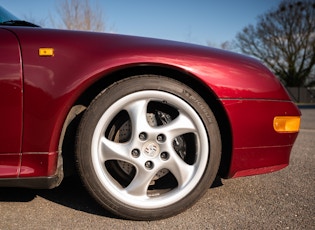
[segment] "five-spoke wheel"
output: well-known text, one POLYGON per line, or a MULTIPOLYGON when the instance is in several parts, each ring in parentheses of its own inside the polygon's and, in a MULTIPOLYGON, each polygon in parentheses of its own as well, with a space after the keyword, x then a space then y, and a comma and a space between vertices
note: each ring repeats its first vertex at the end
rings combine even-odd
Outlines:
POLYGON ((144 75, 125 79, 111 86, 99 95, 87 110, 81 122, 77 147, 77 155, 79 170, 85 184, 92 195, 105 207, 116 214, 125 218, 146 220, 166 217, 176 214, 190 206, 203 194, 213 181, 219 166, 221 146, 219 129, 214 116, 209 107, 200 96, 184 84, 165 77, 144 75))

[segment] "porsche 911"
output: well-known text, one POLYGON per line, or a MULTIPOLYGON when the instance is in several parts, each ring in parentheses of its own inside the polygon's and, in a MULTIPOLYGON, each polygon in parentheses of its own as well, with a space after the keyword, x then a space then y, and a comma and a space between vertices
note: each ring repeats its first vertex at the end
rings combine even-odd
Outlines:
POLYGON ((216 178, 234 178, 273 172, 288 166, 292 147, 299 132, 300 112, 278 79, 258 60, 238 54, 208 47, 165 40, 114 34, 41 28, 31 23, 20 20, 0 7, 0 109, 0 187, 22 187, 36 189, 51 189, 60 185, 64 177, 76 170, 87 190, 101 206, 122 218, 137 220, 154 220, 173 216, 192 206, 209 189, 216 178))

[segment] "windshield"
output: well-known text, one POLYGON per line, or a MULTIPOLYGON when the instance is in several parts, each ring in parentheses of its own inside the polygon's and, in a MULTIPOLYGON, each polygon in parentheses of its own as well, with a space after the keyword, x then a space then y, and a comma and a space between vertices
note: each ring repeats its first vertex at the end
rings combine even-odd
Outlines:
POLYGON ((32 23, 22 20, 19 19, 6 10, 2 7, 0 5, 0 25, 9 26, 18 26, 35 27, 40 27, 32 23))
POLYGON ((19 20, 19 19, 9 12, 2 7, 0 5, 0 23, 1 23, 9 21, 15 21, 19 20))

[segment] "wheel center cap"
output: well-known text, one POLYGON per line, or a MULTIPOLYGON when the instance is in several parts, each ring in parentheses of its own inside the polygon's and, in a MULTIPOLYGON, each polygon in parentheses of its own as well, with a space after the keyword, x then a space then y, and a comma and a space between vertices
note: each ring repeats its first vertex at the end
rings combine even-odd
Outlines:
POLYGON ((143 145, 143 149, 142 150, 145 155, 151 158, 152 158, 156 157, 159 153, 160 152, 160 148, 158 144, 152 141, 150 141, 148 142, 143 145))

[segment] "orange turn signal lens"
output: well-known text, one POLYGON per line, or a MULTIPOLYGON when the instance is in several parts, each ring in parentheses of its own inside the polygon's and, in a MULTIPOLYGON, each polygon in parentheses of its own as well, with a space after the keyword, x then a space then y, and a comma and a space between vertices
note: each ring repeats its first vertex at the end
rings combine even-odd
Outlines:
POLYGON ((298 132, 300 127, 300 117, 298 116, 277 116, 274 118, 273 125, 274 129, 276 132, 283 133, 291 133, 298 132))
POLYGON ((49 57, 54 56, 54 49, 52 48, 39 48, 39 56, 44 57, 49 57))

